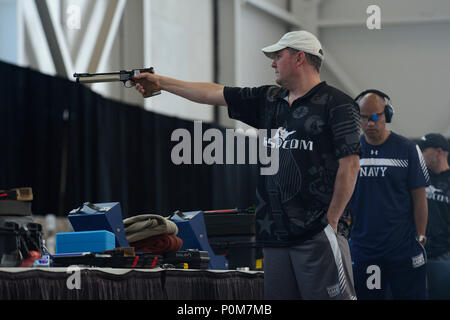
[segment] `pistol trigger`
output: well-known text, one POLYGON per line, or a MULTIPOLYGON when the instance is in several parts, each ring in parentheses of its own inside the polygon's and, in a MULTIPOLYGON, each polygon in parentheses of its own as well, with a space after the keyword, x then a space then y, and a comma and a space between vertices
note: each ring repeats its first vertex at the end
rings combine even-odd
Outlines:
POLYGON ((126 80, 127 81, 122 81, 124 82, 124 86, 127 88, 130 88, 134 86, 132 84, 131 86, 131 80, 126 80), (130 83, 130 85, 127 86, 127 82, 129 81, 130 83))

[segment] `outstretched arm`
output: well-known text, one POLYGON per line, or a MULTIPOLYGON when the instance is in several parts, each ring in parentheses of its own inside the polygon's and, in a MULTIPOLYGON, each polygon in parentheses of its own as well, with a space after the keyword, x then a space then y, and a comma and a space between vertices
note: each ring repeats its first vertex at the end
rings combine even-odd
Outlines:
POLYGON ((222 106, 227 106, 223 93, 224 86, 215 83, 207 82, 191 82, 183 81, 159 75, 148 73, 141 73, 141 74, 134 76, 134 82, 138 91, 146 98, 150 96, 147 92, 152 91, 164 90, 171 93, 195 102, 204 104, 222 106))

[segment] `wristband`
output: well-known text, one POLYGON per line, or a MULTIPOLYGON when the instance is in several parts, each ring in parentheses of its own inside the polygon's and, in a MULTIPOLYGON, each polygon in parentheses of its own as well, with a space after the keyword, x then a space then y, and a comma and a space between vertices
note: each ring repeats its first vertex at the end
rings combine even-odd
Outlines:
POLYGON ((426 242, 427 238, 426 236, 422 235, 421 235, 417 237, 418 241, 421 242, 426 242))

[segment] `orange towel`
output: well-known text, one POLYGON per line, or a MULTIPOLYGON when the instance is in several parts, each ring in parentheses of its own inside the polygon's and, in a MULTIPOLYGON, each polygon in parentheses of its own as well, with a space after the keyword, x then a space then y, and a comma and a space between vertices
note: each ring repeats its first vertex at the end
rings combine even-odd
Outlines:
POLYGON ((150 252, 154 254, 160 254, 170 252, 178 251, 182 247, 183 243, 182 239, 172 234, 164 234, 160 235, 154 236, 135 242, 129 244, 134 247, 136 252, 150 252))

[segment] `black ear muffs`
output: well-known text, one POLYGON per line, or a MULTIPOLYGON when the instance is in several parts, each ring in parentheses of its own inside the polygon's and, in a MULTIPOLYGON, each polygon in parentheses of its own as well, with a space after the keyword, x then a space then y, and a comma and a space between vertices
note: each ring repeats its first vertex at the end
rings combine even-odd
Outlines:
POLYGON ((394 110, 391 104, 389 103, 387 103, 385 107, 385 113, 386 123, 391 123, 393 115, 394 115, 394 110))
POLYGON ((378 90, 372 89, 371 89, 361 92, 355 99, 356 102, 362 97, 368 93, 374 93, 378 95, 385 100, 386 103, 384 111, 385 115, 386 123, 391 123, 393 115, 394 115, 394 109, 391 103, 390 97, 386 94, 378 90))

